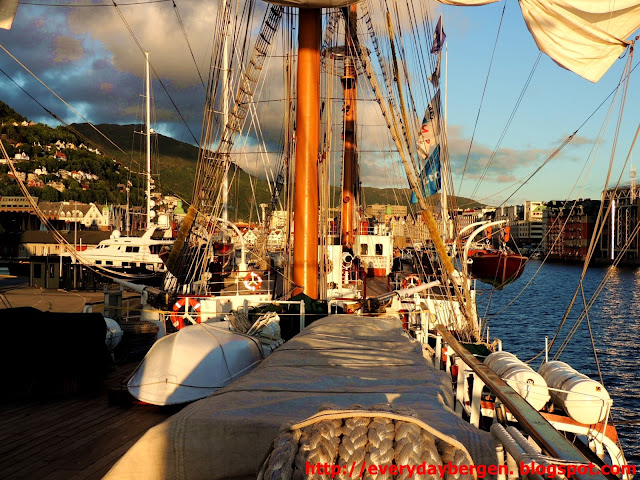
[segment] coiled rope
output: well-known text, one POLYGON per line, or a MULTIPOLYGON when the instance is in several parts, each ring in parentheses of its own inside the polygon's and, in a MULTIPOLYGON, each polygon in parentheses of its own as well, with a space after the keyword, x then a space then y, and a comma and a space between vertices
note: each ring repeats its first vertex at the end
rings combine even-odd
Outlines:
MULTIPOLYGON (((399 474, 391 474, 389 470, 371 475, 366 468, 359 472, 363 465, 389 466, 437 465, 451 464, 459 466, 472 464, 471 458, 465 447, 458 441, 441 433, 418 419, 412 411, 393 408, 388 404, 382 404, 366 408, 357 405, 345 410, 323 406, 317 414, 297 424, 285 424, 274 440, 273 447, 258 476, 260 480, 318 479, 326 477, 326 473, 308 472, 308 465, 332 465, 347 466, 334 476, 340 480, 359 476, 364 479, 409 479, 409 471, 402 469, 399 474), (355 466, 356 471, 351 471, 351 466, 355 466)), ((446 480, 471 480, 475 475, 451 475, 447 469, 446 480)), ((438 474, 414 474, 411 478, 435 480, 438 474)))

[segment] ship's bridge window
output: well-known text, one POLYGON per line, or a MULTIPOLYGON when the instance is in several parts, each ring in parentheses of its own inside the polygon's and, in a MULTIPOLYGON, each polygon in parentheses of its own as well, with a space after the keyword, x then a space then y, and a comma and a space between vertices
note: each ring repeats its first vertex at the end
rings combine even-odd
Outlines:
POLYGON ((139 251, 139 247, 127 246, 126 248, 126 252, 131 253, 138 253, 139 251))
POLYGON ((368 255, 368 244, 362 244, 361 243, 360 248, 361 255, 368 255))
POLYGON ((378 255, 383 255, 383 245, 381 244, 375 244, 375 254, 378 255))

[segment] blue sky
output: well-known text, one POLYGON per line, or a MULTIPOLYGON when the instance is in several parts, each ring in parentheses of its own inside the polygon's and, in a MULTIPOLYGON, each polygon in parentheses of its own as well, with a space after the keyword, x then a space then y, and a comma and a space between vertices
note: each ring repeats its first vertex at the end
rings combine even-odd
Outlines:
MULTIPOLYGON (((575 130, 586 120, 618 84, 626 58, 617 61, 599 83, 594 84, 560 67, 543 54, 531 82, 482 184, 476 189, 478 176, 495 147, 538 55, 538 50, 525 25, 517 1, 506 0, 505 16, 462 188, 457 190, 479 107, 504 2, 473 8, 433 6, 443 14, 448 46, 448 109, 449 141, 456 192, 492 204, 501 204, 517 187, 514 183, 530 174, 575 130)), ((15 55, 93 123, 132 123, 141 120, 140 95, 142 91, 143 57, 114 9, 110 7, 74 9, 20 5, 12 31, 0 31, 0 43, 15 55)), ((151 52, 151 60, 195 135, 199 140, 204 93, 170 2, 120 7, 144 48, 151 52)), ((508 203, 583 197, 598 198, 602 189, 611 151, 617 112, 613 116, 587 182, 575 183, 607 113, 608 101, 579 132, 573 142, 510 199, 508 203)), ((195 57, 206 80, 216 1, 181 0, 176 2, 189 35, 195 57)), ((633 71, 615 163, 614 178, 618 176, 640 118, 640 102, 637 76, 640 72, 633 71)), ((16 65, 4 52, 0 52, 0 67, 50 109, 70 122, 82 122, 16 65)), ((154 87, 156 102, 156 130, 186 141, 193 141, 156 81, 154 87)), ((0 75, 1 99, 34 121, 50 121, 40 108, 0 75)), ((377 173, 364 169, 363 183, 379 186, 377 173)), ((622 181, 629 182, 628 167, 622 181)))
MULTIPOLYGON (((617 61, 598 83, 594 84, 560 67, 543 53, 529 86, 501 145, 503 155, 498 155, 494 162, 500 160, 501 168, 492 168, 474 197, 485 198, 487 203, 502 203, 517 187, 506 190, 503 194, 489 197, 528 175, 594 112, 598 106, 616 87, 620 79, 626 58, 617 61)), ((461 141, 465 149, 451 147, 454 175, 462 169, 473 130, 505 1, 487 6, 474 8, 443 7, 449 52, 449 142, 461 141)), ((526 27, 517 2, 507 0, 504 19, 474 141, 477 165, 495 148, 538 56, 538 50, 526 27)), ((509 201, 564 199, 568 197, 600 198, 611 152, 616 116, 609 124, 606 136, 587 181, 575 183, 604 120, 610 102, 607 102, 585 126, 581 128, 573 141, 509 201)), ((634 71, 626 103, 623 126, 618 145, 614 173, 616 179, 619 174, 640 119, 639 110, 638 71, 634 71)), ((466 174, 460 195, 470 195, 475 189, 477 181, 466 174)), ((623 177, 623 182, 629 183, 628 168, 623 177)), ((455 183, 459 187, 459 174, 455 183)))

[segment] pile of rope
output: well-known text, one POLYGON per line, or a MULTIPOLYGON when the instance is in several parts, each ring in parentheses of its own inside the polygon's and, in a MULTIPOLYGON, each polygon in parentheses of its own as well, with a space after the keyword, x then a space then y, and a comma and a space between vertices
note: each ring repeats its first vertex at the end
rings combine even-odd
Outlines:
MULTIPOLYGON (((417 418, 412 411, 392 408, 388 403, 365 408, 357 405, 346 410, 328 406, 321 407, 319 413, 297 424, 283 426, 273 442, 273 448, 263 465, 258 480, 295 479, 316 479, 327 478, 326 473, 309 471, 309 465, 336 465, 341 467, 339 472, 331 477, 342 479, 359 477, 365 479, 406 479, 411 475, 406 468, 397 475, 388 473, 394 469, 372 475, 367 466, 392 466, 445 465, 450 463, 457 466, 470 465, 472 461, 465 447, 457 441, 432 428, 417 418)), ((439 473, 431 474, 414 473, 412 477, 420 480, 442 478, 439 473)), ((447 472, 444 480, 472 480, 472 475, 452 475, 447 472)))

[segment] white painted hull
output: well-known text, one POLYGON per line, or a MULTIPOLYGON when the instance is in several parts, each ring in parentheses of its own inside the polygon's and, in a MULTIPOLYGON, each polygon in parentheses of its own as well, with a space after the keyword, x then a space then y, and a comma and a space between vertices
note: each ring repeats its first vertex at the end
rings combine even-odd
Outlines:
POLYGON ((191 325, 158 340, 149 351, 128 382, 128 391, 136 398, 144 402, 157 405, 171 405, 191 402, 205 397, 254 369, 264 359, 260 340, 230 331, 228 322, 216 322, 191 325))

